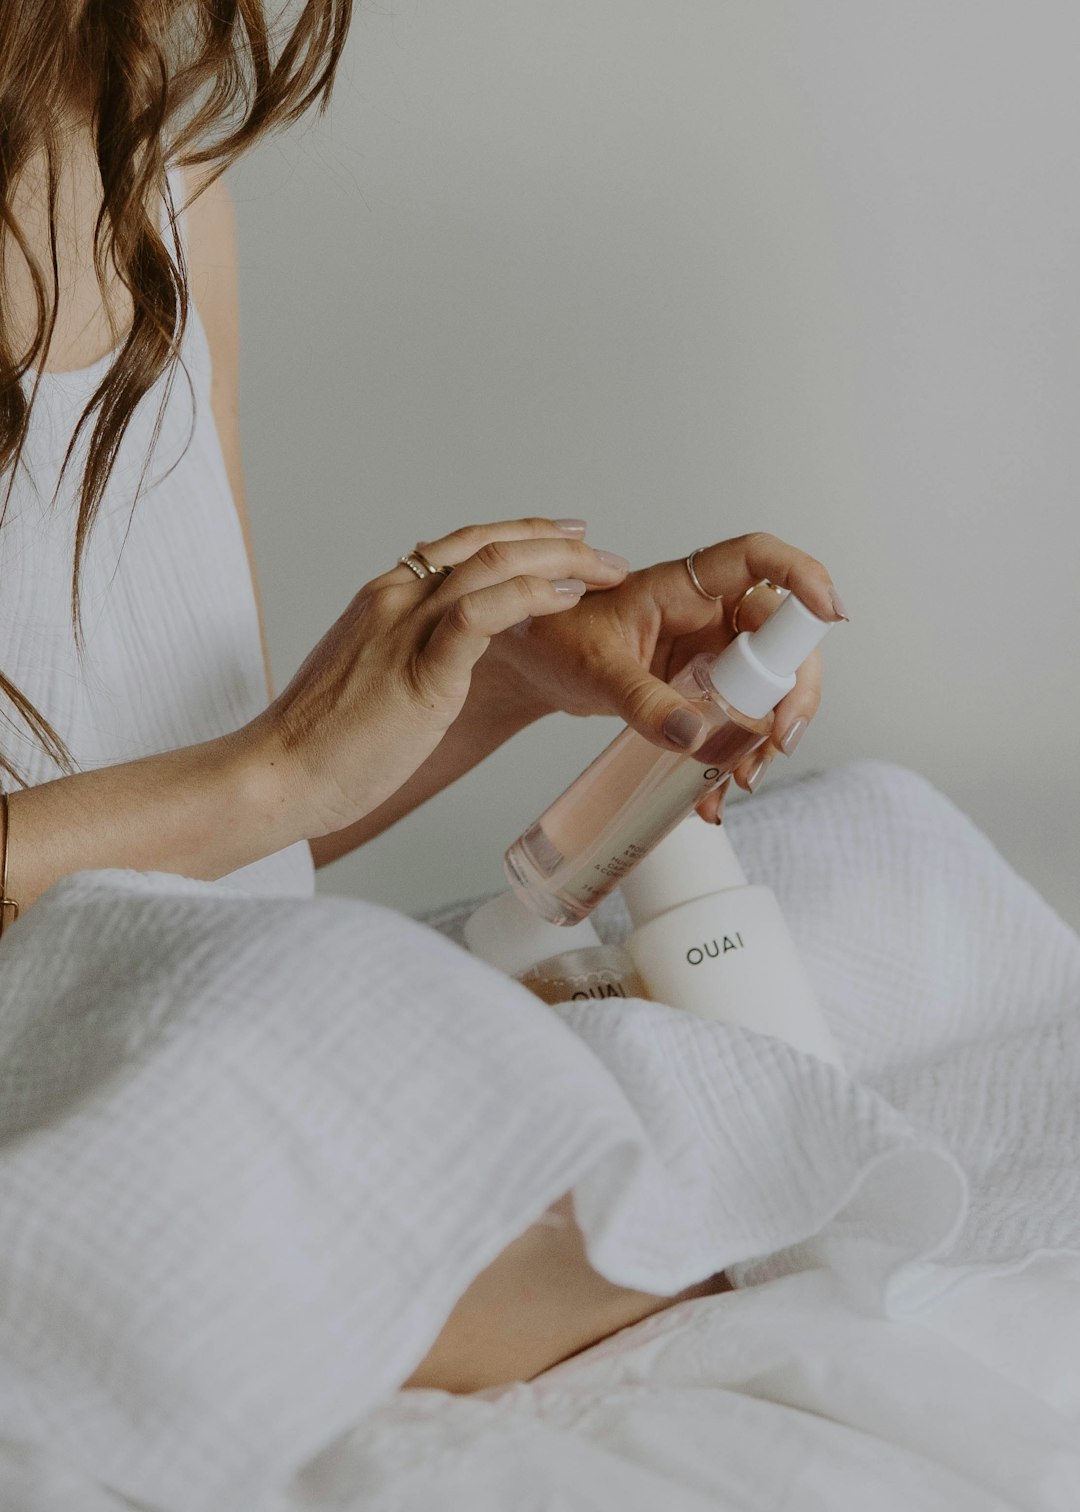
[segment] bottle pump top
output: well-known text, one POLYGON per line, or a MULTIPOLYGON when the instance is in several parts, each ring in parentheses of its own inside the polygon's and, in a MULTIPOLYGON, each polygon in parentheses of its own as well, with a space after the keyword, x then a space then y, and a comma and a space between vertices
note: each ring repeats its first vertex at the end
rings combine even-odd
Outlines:
POLYGON ((519 901, 515 893, 505 892, 485 903, 472 914, 464 926, 465 941, 471 953, 512 976, 517 976, 539 963, 575 950, 600 946, 602 942, 592 924, 587 919, 573 926, 559 926, 549 923, 519 901))
POLYGON ((714 661, 710 673, 714 687, 734 708, 750 718, 762 718, 795 686, 797 669, 834 624, 819 619, 791 592, 781 605, 760 628, 740 634, 714 661))
POLYGON ((650 852, 621 882, 621 890, 635 930, 660 915, 685 903, 728 889, 747 887, 747 878, 724 830, 703 821, 692 813, 650 852))

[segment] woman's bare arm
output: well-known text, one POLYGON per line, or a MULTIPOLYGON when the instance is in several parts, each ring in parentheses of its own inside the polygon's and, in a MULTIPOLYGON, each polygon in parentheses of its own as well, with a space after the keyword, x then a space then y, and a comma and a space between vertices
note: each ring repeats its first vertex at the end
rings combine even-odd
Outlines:
POLYGON ((250 728, 197 745, 62 778, 11 793, 9 801, 8 892, 25 911, 52 883, 77 870, 113 867, 166 871, 211 881, 307 836, 297 832, 298 812, 279 783, 278 760, 269 741, 264 747, 250 728))
POLYGON ((484 719, 478 722, 468 704, 427 761, 384 802, 350 826, 310 840, 311 850, 316 867, 324 866, 351 852, 381 833, 458 779, 532 722, 532 716, 508 701, 502 705, 496 697, 485 697, 484 687, 491 679, 482 659, 473 673, 474 698, 484 700, 484 719))
POLYGON ((588 588, 622 576, 621 570, 547 521, 548 536, 538 533, 535 522, 517 522, 518 537, 470 551, 476 528, 466 527, 454 537, 460 553, 451 576, 421 580, 401 564, 363 586, 307 657, 281 694, 242 729, 201 744, 59 779, 14 794, 10 802, 9 893, 25 908, 61 875, 87 868, 116 867, 171 871, 211 880, 297 841, 351 831, 386 805, 432 760, 458 720, 472 688, 473 670, 495 637, 524 620, 564 613, 588 588))

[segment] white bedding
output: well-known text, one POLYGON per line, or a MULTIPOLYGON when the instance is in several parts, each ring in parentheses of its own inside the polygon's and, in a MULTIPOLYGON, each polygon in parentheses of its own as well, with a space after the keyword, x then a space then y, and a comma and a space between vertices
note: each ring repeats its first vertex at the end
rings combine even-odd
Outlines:
MULTIPOLYGON (((1080 1260, 1057 1256, 952 1291, 907 1321, 890 1321, 853 1309, 825 1271, 817 1270, 672 1308, 524 1386, 468 1399, 427 1392, 400 1393, 317 1459, 290 1487, 260 1503, 258 1512, 1007 1512, 1073 1512, 1080 1503, 1080 1260)), ((121 1512, 134 1506, 40 1452, 0 1444, 0 1503, 7 1512, 121 1512)))
POLYGON ((1074 1512, 1080 1504, 1080 1260, 1060 1257, 955 1289, 907 1320, 890 1321, 854 1308, 825 1270, 815 1270, 672 1308, 528 1384, 479 1398, 453 1399, 434 1392, 401 1394, 309 1469, 280 1512, 343 1509, 372 1512, 517 1512, 535 1508, 572 1512, 909 1512, 1074 1512))
POLYGON ((0 1206, 9 1236, 0 1255, 0 1506, 13 1512, 90 1512, 125 1505, 117 1491, 163 1512, 591 1508, 1069 1508, 1080 1506, 1080 1277, 1080 942, 951 805, 910 772, 862 762, 753 800, 728 820, 748 873, 775 886, 818 986, 849 1075, 766 1039, 643 1003, 563 1006, 555 1013, 400 915, 343 900, 277 904, 174 878, 88 872, 59 884, 6 939, 0 957, 0 1206), (742 1289, 663 1313, 524 1387, 463 1401, 434 1393, 391 1395, 472 1273, 568 1186, 596 1266, 618 1281, 672 1291, 724 1264, 742 1289))

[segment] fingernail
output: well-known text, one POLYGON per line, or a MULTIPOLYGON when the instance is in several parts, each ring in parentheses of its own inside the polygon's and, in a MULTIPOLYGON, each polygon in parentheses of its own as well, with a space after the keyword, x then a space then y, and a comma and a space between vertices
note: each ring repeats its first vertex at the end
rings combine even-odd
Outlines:
POLYGON ((587 585, 584 581, 575 579, 566 579, 564 580, 553 580, 552 585, 558 592, 579 597, 585 593, 587 585))
POLYGON ((846 621, 851 621, 842 600, 834 588, 831 592, 831 599, 834 610, 838 617, 846 621))
POLYGON ((723 816, 725 803, 727 798, 731 783, 731 776, 729 775, 721 784, 719 790, 719 805, 715 824, 719 826, 723 824, 723 816))
POLYGON ((629 571, 630 565, 629 561, 620 555, 607 551, 597 550, 596 555, 604 564, 618 571, 623 572, 629 571))
POLYGON ((762 757, 755 764, 747 776, 747 787, 752 792, 755 790, 761 779, 768 763, 767 758, 762 757))
POLYGON ((560 518, 552 521, 556 528, 563 534, 574 536, 583 536, 586 531, 586 523, 585 519, 567 518, 560 518))
POLYGON ((677 747, 688 749, 693 746, 704 732, 704 722, 694 711, 686 707, 679 707, 670 712, 665 720, 662 729, 663 736, 677 747))
POLYGON ((779 742, 781 748, 785 754, 790 755, 794 752, 807 728, 807 720, 803 718, 797 718, 779 742))

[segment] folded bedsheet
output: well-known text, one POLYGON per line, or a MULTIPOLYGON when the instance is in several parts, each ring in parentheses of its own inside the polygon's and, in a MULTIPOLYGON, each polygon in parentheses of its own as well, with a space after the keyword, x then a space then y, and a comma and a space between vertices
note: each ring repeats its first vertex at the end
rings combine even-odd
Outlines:
MULTIPOLYGON (((669 1293, 724 1266, 740 1286, 803 1287, 808 1273, 860 1318, 917 1318, 962 1286, 1080 1249, 1080 942, 960 813, 922 780, 896 767, 860 762, 757 797, 727 820, 749 876, 777 889, 847 1064, 843 1073, 773 1040, 642 1002, 545 1006, 429 928, 384 909, 346 899, 266 900, 162 874, 84 872, 52 888, 0 948, 0 1203, 7 1237, 0 1256, 0 1418, 10 1451, 0 1458, 2 1505, 54 1512, 34 1489, 71 1475, 165 1512, 277 1508, 304 1465, 398 1408, 387 1397, 422 1356, 469 1279, 568 1188, 594 1264, 614 1281, 669 1293)), ((367 1507, 363 1454, 353 1485, 296 1505, 367 1507)), ((614 907, 600 921, 610 936, 625 927, 614 907)), ((1077 1472, 1057 1456, 1060 1485, 1077 1472)))

